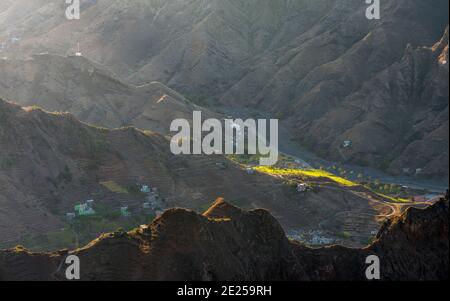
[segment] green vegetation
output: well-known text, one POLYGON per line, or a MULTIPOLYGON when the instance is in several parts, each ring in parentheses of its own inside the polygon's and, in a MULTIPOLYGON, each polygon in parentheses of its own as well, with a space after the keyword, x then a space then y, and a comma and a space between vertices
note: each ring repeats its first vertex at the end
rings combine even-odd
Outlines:
POLYGON ((348 232, 344 231, 340 233, 339 232, 337 236, 338 236, 344 239, 349 239, 351 238, 351 234, 348 232))
POLYGON ((350 187, 357 186, 358 184, 323 170, 317 170, 313 169, 309 170, 293 169, 281 169, 264 166, 254 167, 256 171, 272 175, 287 176, 301 176, 310 178, 314 178, 318 179, 321 178, 330 180, 344 186, 350 187))
MULTIPOLYGON (((262 166, 254 167, 253 169, 259 172, 272 175, 292 177, 293 176, 298 176, 311 179, 327 179, 346 187, 354 187, 360 185, 362 185, 374 193, 383 198, 395 203, 409 203, 412 201, 407 198, 401 197, 402 190, 400 186, 393 184, 381 184, 379 180, 374 180, 373 182, 363 183, 359 183, 351 181, 345 178, 346 172, 334 166, 332 169, 342 175, 338 176, 327 171, 320 169, 303 170, 301 169, 286 169, 262 166)), ((296 181, 289 181, 285 184, 290 187, 294 187, 296 181)))
POLYGON ((58 231, 53 231, 36 237, 26 236, 22 238, 20 242, 30 250, 35 251, 53 251, 66 248, 72 249, 84 246, 103 233, 118 232, 124 232, 129 231, 141 225, 150 223, 155 217, 154 215, 148 215, 141 213, 132 215, 126 218, 121 217, 120 211, 109 207, 105 205, 96 205, 95 209, 98 215, 92 216, 77 217, 74 221, 66 223, 65 227, 58 231))
POLYGON ((370 182, 362 184, 366 187, 366 188, 378 195, 395 203, 410 203, 411 201, 412 200, 402 197, 399 196, 403 194, 403 191, 401 187, 401 186, 393 184, 383 184, 378 180, 373 181, 375 182, 370 182))

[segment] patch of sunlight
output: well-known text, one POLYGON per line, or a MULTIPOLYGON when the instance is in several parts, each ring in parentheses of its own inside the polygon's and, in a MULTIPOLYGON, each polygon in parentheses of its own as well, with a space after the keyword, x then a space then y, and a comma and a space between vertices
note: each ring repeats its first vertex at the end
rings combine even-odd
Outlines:
POLYGON ((351 187, 360 185, 359 184, 346 179, 335 175, 329 172, 322 170, 312 169, 308 170, 296 169, 282 169, 264 166, 254 167, 256 171, 272 175, 287 176, 303 176, 313 178, 326 178, 335 182, 341 185, 351 187))

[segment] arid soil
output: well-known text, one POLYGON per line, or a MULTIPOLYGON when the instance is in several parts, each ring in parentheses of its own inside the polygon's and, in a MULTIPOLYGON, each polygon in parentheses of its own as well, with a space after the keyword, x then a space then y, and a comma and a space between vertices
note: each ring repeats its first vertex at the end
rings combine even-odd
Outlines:
POLYGON ((183 209, 170 209, 147 227, 142 227, 128 233, 113 233, 104 235, 84 248, 70 252, 66 251, 50 254, 34 254, 22 249, 0 251, 0 280, 65 280, 63 259, 69 254, 76 255, 81 259, 81 280, 304 280, 365 280, 366 256, 373 255, 379 256, 381 280, 448 280, 449 268, 448 254, 449 250, 449 197, 424 210, 410 209, 403 214, 386 222, 372 245, 364 249, 347 249, 343 247, 334 247, 311 249, 287 239, 280 224, 266 210, 243 211, 219 199, 202 215, 183 209))

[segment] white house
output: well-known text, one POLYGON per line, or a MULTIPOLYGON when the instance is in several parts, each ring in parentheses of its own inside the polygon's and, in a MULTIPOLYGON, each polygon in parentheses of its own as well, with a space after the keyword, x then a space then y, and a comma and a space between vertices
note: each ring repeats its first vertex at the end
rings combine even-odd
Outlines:
POLYGON ((143 185, 141 188, 141 192, 144 193, 150 193, 151 191, 150 187, 147 185, 143 185))
POLYGON ((131 215, 129 211, 128 210, 128 206, 123 206, 120 208, 120 212, 123 217, 127 217, 131 215))
POLYGON ((352 141, 350 140, 346 140, 345 142, 344 140, 343 146, 344 148, 348 148, 348 147, 352 146, 352 141))
POLYGON ((305 192, 309 189, 308 188, 307 184, 303 183, 299 183, 297 186, 297 191, 300 192, 305 192))

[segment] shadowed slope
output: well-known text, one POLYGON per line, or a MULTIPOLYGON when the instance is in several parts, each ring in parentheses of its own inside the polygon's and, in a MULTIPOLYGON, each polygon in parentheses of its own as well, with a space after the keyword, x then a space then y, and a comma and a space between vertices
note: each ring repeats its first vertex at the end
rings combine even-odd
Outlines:
MULTIPOLYGON (((183 209, 170 209, 148 226, 126 233, 106 234, 82 249, 71 252, 81 258, 81 279, 86 280, 365 280, 365 257, 376 254, 381 260, 381 280, 427 280, 448 279, 449 265, 448 217, 449 203, 448 197, 424 210, 412 209, 386 223, 385 227, 381 230, 375 243, 366 249, 349 249, 338 247, 311 249, 287 240, 278 222, 265 210, 243 211, 219 199, 204 215, 183 209)), ((31 254, 23 250, 0 252, 0 278, 13 280, 40 279, 62 280, 65 274, 56 267, 64 258, 65 254, 31 254)))

